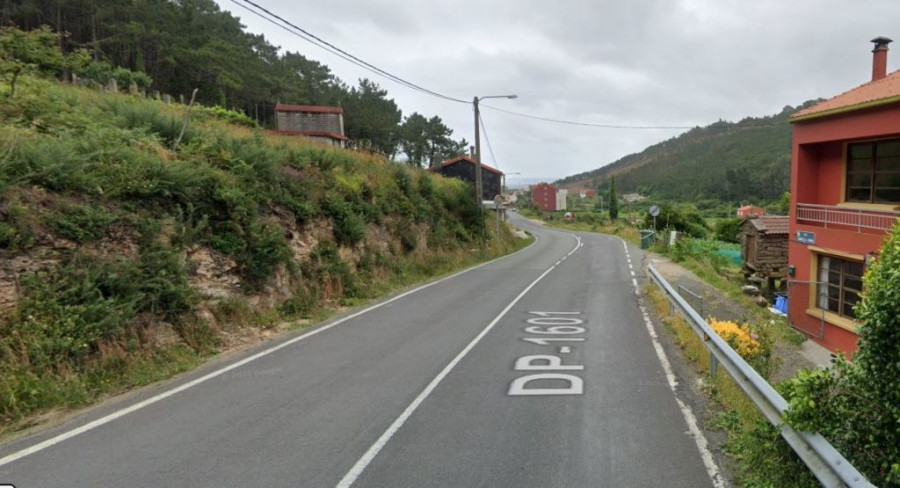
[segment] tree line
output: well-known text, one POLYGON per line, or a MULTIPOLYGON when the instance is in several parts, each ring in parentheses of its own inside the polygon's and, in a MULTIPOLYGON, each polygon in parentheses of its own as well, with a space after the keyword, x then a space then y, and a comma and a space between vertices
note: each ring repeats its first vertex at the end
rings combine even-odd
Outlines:
MULTIPOLYGON (((135 73, 133 81, 141 88, 174 95, 189 95, 196 87, 198 102, 238 110, 268 127, 274 126, 274 107, 276 103, 343 106, 346 136, 369 145, 392 158, 402 156, 410 165, 423 166, 464 153, 468 143, 464 140, 454 140, 450 130, 438 116, 429 117, 415 112, 406 116, 384 89, 371 80, 361 79, 356 86, 347 85, 325 65, 295 51, 284 51, 267 41, 264 36, 246 32, 239 19, 210 0, 5 0, 0 6, 0 25, 30 31, 46 26, 59 33, 58 46, 63 57, 78 51, 88 52, 92 62, 81 68, 89 76, 119 68, 135 73)), ((64 68, 58 76, 69 80, 72 72, 64 68)))
POLYGON ((636 192, 659 201, 687 202, 716 201, 732 205, 748 203, 767 204, 777 201, 790 187, 790 140, 791 130, 788 120, 790 114, 807 104, 796 108, 787 106, 778 114, 769 117, 747 118, 735 123, 720 121, 705 127, 698 127, 595 170, 558 180, 559 184, 575 183, 597 189, 599 194, 606 194, 609 190, 610 178, 615 176, 620 194, 636 192))

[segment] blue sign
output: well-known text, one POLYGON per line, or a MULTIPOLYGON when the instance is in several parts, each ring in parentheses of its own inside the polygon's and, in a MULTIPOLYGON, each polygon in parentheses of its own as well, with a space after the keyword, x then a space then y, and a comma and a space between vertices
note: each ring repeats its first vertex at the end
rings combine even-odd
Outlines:
POLYGON ((806 231, 797 231, 797 242, 805 244, 815 244, 815 233, 806 231))

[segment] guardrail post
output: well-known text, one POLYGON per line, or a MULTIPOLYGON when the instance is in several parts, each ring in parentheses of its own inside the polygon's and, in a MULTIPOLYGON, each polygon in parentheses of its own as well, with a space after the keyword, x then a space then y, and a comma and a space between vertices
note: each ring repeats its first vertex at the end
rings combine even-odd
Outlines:
POLYGON ((671 309, 677 309, 693 330, 701 339, 710 353, 710 374, 715 375, 720 363, 726 372, 772 425, 780 427, 781 436, 808 467, 823 486, 834 487, 846 486, 852 488, 860 487, 873 488, 875 487, 830 444, 818 433, 796 431, 784 423, 782 415, 788 408, 788 402, 723 339, 716 334, 706 321, 659 273, 651 262, 647 268, 654 282, 667 296, 671 309))

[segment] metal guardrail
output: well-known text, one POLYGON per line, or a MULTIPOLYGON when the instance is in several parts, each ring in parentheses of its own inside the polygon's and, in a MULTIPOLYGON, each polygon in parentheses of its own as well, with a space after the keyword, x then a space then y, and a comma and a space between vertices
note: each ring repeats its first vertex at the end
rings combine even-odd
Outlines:
POLYGON ((900 216, 900 212, 890 211, 856 209, 825 205, 798 203, 796 207, 798 222, 808 222, 821 224, 828 228, 829 224, 833 225, 855 227, 858 233, 862 228, 889 231, 900 216))
POLYGON ((671 304, 682 314, 709 351, 713 363, 721 365, 769 421, 773 425, 780 428, 781 435, 809 468, 823 486, 829 487, 875 487, 820 434, 797 431, 783 423, 782 415, 787 409, 788 403, 760 374, 732 349, 662 276, 651 263, 649 267, 650 276, 655 283, 666 295, 671 304))

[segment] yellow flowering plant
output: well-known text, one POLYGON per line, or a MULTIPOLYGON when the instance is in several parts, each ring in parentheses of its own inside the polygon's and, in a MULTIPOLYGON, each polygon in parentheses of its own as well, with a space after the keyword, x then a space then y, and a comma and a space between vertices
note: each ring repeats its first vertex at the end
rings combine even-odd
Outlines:
POLYGON ((755 333, 753 333, 748 324, 739 325, 731 321, 720 321, 710 317, 710 324, 714 331, 722 338, 740 355, 745 359, 749 359, 758 355, 761 351, 760 345, 758 341, 755 333))

